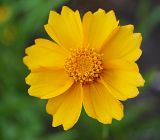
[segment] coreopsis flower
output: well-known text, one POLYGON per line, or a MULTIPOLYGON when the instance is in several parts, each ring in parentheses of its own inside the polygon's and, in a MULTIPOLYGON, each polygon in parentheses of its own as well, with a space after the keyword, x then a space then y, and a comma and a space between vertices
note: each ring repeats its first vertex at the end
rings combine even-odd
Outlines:
POLYGON ((89 11, 84 15, 82 21, 78 11, 73 11, 64 5, 60 15, 54 11, 50 12, 48 24, 44 26, 49 36, 55 41, 51 41, 44 39, 36 39, 34 45, 26 49, 27 56, 24 57, 24 63, 27 65, 31 72, 26 79, 26 83, 31 86, 28 91, 31 96, 39 97, 41 99, 49 99, 46 108, 47 112, 53 116, 53 127, 63 125, 64 130, 70 129, 77 121, 81 113, 82 105, 89 116, 104 124, 111 124, 112 119, 121 120, 123 117, 123 106, 121 102, 129 98, 132 98, 137 96, 139 92, 137 87, 144 85, 144 81, 135 62, 140 56, 142 52, 140 48, 142 37, 140 33, 133 33, 134 28, 133 25, 119 26, 113 11, 106 13, 104 10, 100 9, 94 13, 89 11))

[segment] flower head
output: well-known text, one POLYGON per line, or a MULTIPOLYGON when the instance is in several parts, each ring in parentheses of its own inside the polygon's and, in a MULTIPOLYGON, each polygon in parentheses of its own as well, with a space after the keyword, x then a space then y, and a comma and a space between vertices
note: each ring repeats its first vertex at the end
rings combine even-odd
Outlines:
POLYGON ((120 101, 123 101, 129 98, 132 98, 137 96, 139 92, 137 87, 144 85, 144 81, 139 72, 138 66, 135 62, 141 55, 140 45, 142 40, 141 33, 133 33, 133 25, 119 26, 113 11, 107 13, 101 9, 94 13, 88 12, 83 16, 82 22, 78 11, 73 11, 64 5, 60 14, 53 11, 50 12, 48 24, 44 26, 49 35, 55 42, 44 39, 36 39, 34 45, 26 49, 27 56, 24 57, 24 63, 27 65, 31 72, 26 79, 26 83, 31 86, 28 91, 30 95, 44 99, 49 99, 46 108, 47 112, 53 116, 53 127, 63 125, 64 129, 67 130, 71 128, 77 121, 80 115, 82 107, 82 105, 88 115, 102 123, 107 124, 111 123, 113 118, 119 120, 121 120, 123 116, 123 106, 120 101))

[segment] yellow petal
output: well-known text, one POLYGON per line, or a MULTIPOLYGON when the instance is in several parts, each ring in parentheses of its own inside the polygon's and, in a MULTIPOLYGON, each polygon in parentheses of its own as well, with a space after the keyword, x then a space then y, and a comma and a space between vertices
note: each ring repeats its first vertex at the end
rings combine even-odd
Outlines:
POLYGON ((43 71, 31 72, 26 79, 26 83, 30 85, 32 85, 31 86, 28 91, 31 96, 40 97, 38 98, 46 99, 54 97, 59 95, 63 93, 68 89, 70 88, 74 81, 71 77, 70 78, 62 68, 61 70, 57 70, 47 71, 49 70, 43 71))
POLYGON ((139 72, 137 64, 136 64, 132 62, 127 62, 118 60, 116 61, 110 61, 106 66, 105 64, 105 69, 101 75, 101 77, 106 85, 110 90, 113 95, 114 96, 118 99, 120 100, 124 100, 128 98, 132 98, 138 95, 139 91, 138 91, 137 87, 142 86, 144 85, 144 81, 142 77, 139 72))
POLYGON ((27 48, 26 51, 27 56, 25 56, 23 60, 25 64, 29 67, 30 70, 33 70, 45 67, 50 68, 63 68, 64 66, 65 59, 67 56, 67 52, 65 51, 60 47, 56 44, 48 40, 42 39, 38 39, 34 42, 36 42, 36 44, 32 46, 27 48))
POLYGON ((105 13, 105 11, 101 9, 98 10, 98 11, 93 14, 90 12, 88 12, 84 15, 83 20, 84 38, 84 43, 85 47, 88 47, 95 48, 99 50, 102 46, 105 41, 117 26, 118 25, 118 21, 116 19, 115 15, 113 11, 111 11, 107 13, 105 13))
POLYGON ((103 61, 103 65, 105 70, 119 70, 130 71, 139 72, 139 70, 138 65, 134 62, 128 62, 118 59, 119 60, 115 60, 107 61, 108 62, 103 61))
POLYGON ((138 88, 137 90, 136 86, 128 85, 130 84, 122 83, 122 82, 117 80, 115 77, 109 74, 104 74, 107 75, 102 77, 104 78, 102 78, 105 82, 107 85, 107 87, 109 87, 111 92, 109 93, 113 93, 111 94, 117 98, 117 99, 121 100, 125 100, 129 98, 133 98, 137 96, 139 93, 138 88), (109 79, 113 77, 114 77, 116 79, 111 80, 113 79, 109 79), (107 77, 108 75, 108 79, 107 77), (110 81, 107 81, 108 80, 110 81))
POLYGON ((133 62, 137 60, 140 56, 142 52, 141 53, 140 46, 142 41, 142 37, 140 33, 133 33, 133 27, 132 25, 128 25, 126 26, 118 27, 117 29, 112 36, 103 46, 101 51, 104 55, 104 60, 105 62, 116 59, 122 59, 126 61, 130 61, 133 62))
MULTIPOLYGON (((91 91, 90 90, 90 86, 84 86, 83 89, 83 94, 84 96, 83 101, 83 105, 85 109, 85 110, 89 117, 91 117, 95 119, 97 118, 96 112, 93 104, 92 97, 92 93, 90 93, 91 91)), ((112 118, 108 117, 107 120, 107 122, 111 122, 110 118, 111 119, 112 118)), ((103 122, 105 121, 101 121, 99 122, 103 122)))
POLYGON ((83 40, 83 36, 82 25, 79 12, 77 11, 75 11, 75 12, 68 8, 69 7, 64 6, 62 9, 61 15, 53 11, 50 12, 48 24, 44 26, 46 27, 45 28, 50 37, 54 40, 60 45, 68 49, 71 48, 83 47, 82 46, 83 40))
POLYGON ((83 93, 84 103, 83 101, 84 107, 88 115, 92 117, 97 119, 99 121, 105 124, 111 123, 113 117, 114 119, 120 120, 123 116, 123 108, 122 104, 111 95, 105 87, 104 85, 98 82, 94 82, 93 84, 84 85, 83 89, 83 93))
POLYGON ((119 79, 119 81, 129 84, 133 85, 134 86, 144 86, 144 82, 145 82, 140 73, 139 74, 139 70, 137 64, 133 62, 127 62, 119 60, 114 60, 116 61, 112 61, 108 62, 107 68, 106 66, 105 69, 104 73, 110 74, 114 76, 116 78, 114 79, 119 79))
POLYGON ((127 99, 126 95, 122 94, 121 92, 116 89, 112 87, 113 86, 104 81, 103 77, 100 78, 100 83, 102 83, 106 88, 111 95, 112 93, 112 97, 113 96, 118 100, 125 101, 127 99))
POLYGON ((77 84, 74 84, 70 89, 63 94, 59 96, 53 98, 49 100, 47 104, 46 109, 49 114, 53 115, 53 127, 56 127, 60 125, 63 125, 65 131, 71 128, 77 122, 81 112, 82 104, 82 97, 81 86, 77 84))

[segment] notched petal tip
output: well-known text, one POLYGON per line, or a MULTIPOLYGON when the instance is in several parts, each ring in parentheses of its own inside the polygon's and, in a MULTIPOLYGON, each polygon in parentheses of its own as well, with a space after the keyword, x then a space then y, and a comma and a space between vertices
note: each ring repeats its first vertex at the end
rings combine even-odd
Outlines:
MULTIPOLYGON (((133 33, 132 37, 137 43, 138 48, 142 47, 141 46, 142 40, 142 34, 140 33, 133 33)), ((139 58, 142 52, 141 52, 138 58, 139 58)), ((141 51, 141 50, 140 49, 140 51, 141 51)))
POLYGON ((115 17, 116 15, 114 11, 115 10, 111 10, 106 13, 108 14, 113 14, 115 17))
POLYGON ((30 83, 29 80, 30 82, 29 78, 31 74, 29 74, 25 79, 26 84, 30 85, 30 83))
POLYGON ((120 102, 119 102, 121 109, 121 110, 117 116, 114 118, 119 121, 123 119, 124 115, 124 107, 122 103, 120 102))
POLYGON ((26 48, 25 50, 25 54, 27 54, 28 55, 31 49, 34 45, 31 46, 26 48))
POLYGON ((105 10, 104 10, 101 8, 100 8, 94 13, 106 13, 105 10))
POLYGON ((125 30, 130 30, 133 34, 134 30, 134 25, 130 24, 123 26, 120 27, 125 28, 127 29, 125 30))
POLYGON ((134 36, 138 38, 141 44, 142 40, 142 34, 140 33, 134 33, 134 36))
POLYGON ((56 18, 60 16, 60 14, 55 11, 50 11, 48 21, 48 23, 52 24, 54 20, 54 18, 56 18))
POLYGON ((43 46, 44 49, 46 47, 46 48, 52 48, 53 47, 53 48, 57 46, 57 44, 55 44, 54 42, 47 39, 44 39, 44 38, 38 38, 38 39, 35 39, 35 44, 36 44, 36 46, 43 46), (53 47, 53 46, 55 46, 53 47))
POLYGON ((23 60, 22 60, 25 65, 28 66, 27 59, 28 56, 23 57, 23 60))
POLYGON ((44 27, 44 28, 47 33, 48 28, 47 30, 48 27, 48 24, 45 24, 44 27))
POLYGON ((139 87, 143 87, 145 85, 145 81, 143 77, 141 75, 141 80, 140 78, 141 82, 140 81, 141 85, 140 83, 139 87))
POLYGON ((134 36, 139 37, 141 40, 142 38, 142 34, 140 33, 134 33, 134 36))
POLYGON ((38 38, 34 40, 35 44, 41 44, 42 41, 47 39, 39 38, 38 38))
POLYGON ((31 88, 31 86, 28 90, 28 94, 31 96, 33 96, 30 90, 31 88))
MULTIPOLYGON (((115 10, 112 10, 108 12, 105 14, 112 17, 116 20, 117 20, 116 15, 114 11, 115 10)), ((118 19, 117 24, 119 24, 119 20, 118 19)))
MULTIPOLYGON (((30 85, 30 88, 28 90, 28 94, 33 97, 40 98, 40 96, 38 95, 33 95, 32 91, 32 87, 30 85)), ((28 85, 29 85, 29 84, 28 83, 28 85)))
POLYGON ((92 12, 91 11, 87 11, 89 12, 86 12, 83 16, 82 22, 85 22, 83 21, 90 17, 92 16, 92 12))
POLYGON ((72 13, 74 13, 74 11, 68 7, 67 6, 63 6, 61 11, 61 15, 69 12, 72 13))
POLYGON ((44 28, 47 34, 54 40, 56 39, 54 32, 51 26, 49 25, 51 24, 48 24, 44 25, 44 28))
POLYGON ((49 13, 49 16, 55 15, 53 14, 60 15, 55 11, 51 10, 49 13))
POLYGON ((101 14, 99 13, 103 14, 112 15, 115 17, 116 17, 114 10, 111 10, 107 12, 104 10, 100 8, 93 14, 101 14))
POLYGON ((62 125, 64 130, 67 131, 73 127, 74 126, 70 127, 69 127, 63 124, 64 125, 62 125))
POLYGON ((53 118, 52 123, 52 127, 57 127, 61 125, 63 123, 61 123, 57 121, 56 122, 53 116, 52 120, 53 118))

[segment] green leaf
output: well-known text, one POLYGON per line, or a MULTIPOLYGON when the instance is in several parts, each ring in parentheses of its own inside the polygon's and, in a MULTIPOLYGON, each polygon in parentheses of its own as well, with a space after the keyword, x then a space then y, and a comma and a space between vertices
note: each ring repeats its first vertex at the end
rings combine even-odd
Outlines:
POLYGON ((55 135, 54 133, 51 135, 49 135, 41 139, 42 140, 76 140, 78 136, 77 132, 75 130, 71 130, 69 131, 56 133, 55 135))

